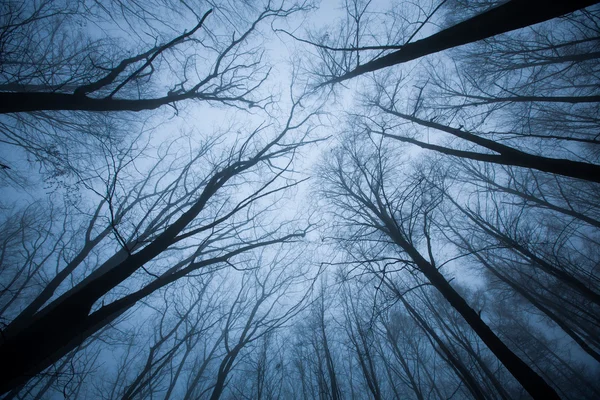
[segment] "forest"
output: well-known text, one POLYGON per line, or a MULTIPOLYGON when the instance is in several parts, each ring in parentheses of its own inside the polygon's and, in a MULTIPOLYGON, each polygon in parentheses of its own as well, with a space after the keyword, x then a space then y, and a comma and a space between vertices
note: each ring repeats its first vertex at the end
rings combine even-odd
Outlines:
POLYGON ((600 399, 600 4, 592 0, 4 0, 0 6, 0 399, 184 399, 320 400, 367 399, 600 399))

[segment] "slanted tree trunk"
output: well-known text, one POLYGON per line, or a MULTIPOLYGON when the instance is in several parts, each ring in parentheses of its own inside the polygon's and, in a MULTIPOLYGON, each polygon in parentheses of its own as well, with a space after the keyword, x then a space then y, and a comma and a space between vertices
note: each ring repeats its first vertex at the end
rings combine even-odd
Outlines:
POLYGON ((333 78, 322 85, 337 83, 356 77, 363 74, 417 59, 424 56, 484 39, 500 34, 532 25, 596 4, 597 0, 512 0, 501 5, 421 40, 411 43, 404 44, 401 49, 361 65, 339 77, 333 78))
POLYGON ((411 115, 405 114, 379 106, 385 112, 426 127, 433 128, 448 133, 454 136, 486 148, 499 154, 490 154, 459 150, 423 142, 407 137, 385 133, 381 135, 405 142, 410 143, 426 149, 457 157, 498 164, 515 166, 534 169, 554 174, 572 177, 593 182, 600 182, 600 165, 564 159, 552 158, 530 154, 462 130, 431 121, 426 121, 411 115))
POLYGON ((412 244, 407 241, 398 229, 398 225, 387 215, 378 210, 379 216, 389 237, 412 259, 418 269, 462 317, 507 369, 534 399, 556 399, 560 398, 553 388, 537 373, 511 350, 500 339, 481 318, 478 314, 449 283, 436 267, 426 260, 412 244))

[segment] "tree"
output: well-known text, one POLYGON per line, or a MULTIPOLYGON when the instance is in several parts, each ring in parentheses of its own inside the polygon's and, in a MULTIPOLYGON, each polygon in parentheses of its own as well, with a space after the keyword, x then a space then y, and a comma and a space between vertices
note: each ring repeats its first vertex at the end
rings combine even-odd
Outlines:
MULTIPOLYGON (((265 79, 268 73, 260 64, 261 58, 260 51, 255 48, 243 49, 249 38, 263 20, 276 17, 285 17, 304 9, 304 5, 292 5, 288 8, 272 8, 270 3, 260 11, 254 21, 230 21, 226 26, 235 32, 227 42, 220 42, 218 23, 224 23, 232 12, 224 5, 217 5, 217 10, 209 9, 199 14, 184 3, 179 9, 167 1, 158 1, 138 10, 125 9, 124 20, 116 22, 129 25, 129 34, 139 35, 135 30, 140 25, 151 30, 155 44, 129 57, 124 57, 125 49, 112 50, 116 55, 101 52, 108 45, 119 44, 108 37, 94 40, 92 35, 85 36, 84 30, 68 31, 78 24, 105 19, 120 19, 113 12, 112 7, 119 7, 118 1, 105 7, 98 6, 84 10, 82 4, 67 5, 43 1, 31 5, 8 3, 2 28, 2 45, 7 56, 4 65, 0 113, 10 113, 55 110, 105 111, 137 111, 151 109, 189 99, 251 105, 260 104, 260 100, 252 100, 249 96, 265 79), (153 5, 163 12, 175 12, 180 18, 186 11, 197 19, 190 29, 167 40, 162 39, 166 34, 144 19, 153 5), (185 78, 171 84, 168 92, 161 95, 153 95, 151 86, 162 74, 160 69, 165 63, 170 70, 179 64, 181 71, 172 71, 185 78), (43 38, 47 32, 52 33, 48 38, 65 35, 63 43, 47 43, 47 47, 41 48, 34 38, 43 38), (189 61, 199 58, 197 45, 203 48, 202 71, 189 61), (18 59, 25 53, 30 54, 31 61, 24 63, 18 59), (26 41, 25 35, 32 35, 26 41), (210 23, 211 16, 215 23, 210 23)), ((171 21, 162 20, 162 30, 171 21)))
MULTIPOLYGON (((181 372, 181 368, 175 368, 179 360, 180 367, 184 365, 192 350, 199 341, 201 336, 208 336, 215 323, 213 296, 208 292, 210 284, 214 276, 207 274, 205 279, 195 279, 190 299, 183 299, 183 312, 178 310, 177 303, 173 304, 175 324, 169 326, 169 303, 166 291, 164 298, 164 309, 159 312, 159 321, 154 328, 154 341, 150 346, 145 360, 133 379, 126 383, 119 394, 123 399, 132 399, 138 397, 148 397, 155 393, 168 374, 172 376, 175 369, 175 377, 170 379, 165 397, 168 398, 176 386, 181 372)), ((125 379, 121 379, 117 384, 124 383, 125 379)), ((185 289, 179 288, 179 292, 185 292, 185 289)), ((122 377, 126 377, 125 370, 122 377)))
POLYGON ((11 1, 0 6, 0 99, 0 132, 0 181, 11 185, 0 207, 0 360, 0 397, 9 399, 68 398, 133 399, 217 398, 422 399, 598 398, 600 390, 596 380, 600 357, 600 253, 598 76, 600 9, 591 1, 427 1, 381 4, 367 0, 344 0, 340 21, 303 19, 313 3, 212 1, 199 5, 177 0, 73 2, 39 0, 33 3, 11 1), (309 51, 293 55, 289 100, 282 94, 280 74, 295 44, 309 51), (315 163, 312 193, 301 189, 315 163), (12 205, 15 190, 30 197, 12 205), (324 144, 323 131, 335 137, 324 144))
MULTIPOLYGON (((124 160, 119 160, 107 170, 108 191, 99 193, 107 221, 118 244, 116 252, 73 287, 64 292, 40 309, 28 309, 26 315, 16 317, 3 331, 0 352, 4 358, 14 360, 11 365, 3 365, 2 392, 17 387, 61 358, 87 338, 125 312, 143 298, 201 268, 229 263, 231 259, 250 250, 278 243, 300 240, 308 228, 286 228, 285 224, 253 234, 259 223, 256 219, 274 207, 268 204, 252 218, 237 219, 238 214, 250 212, 265 198, 274 198, 297 182, 279 183, 291 166, 294 152, 313 141, 306 139, 307 132, 295 140, 291 137, 301 130, 312 114, 297 117, 301 107, 295 102, 287 119, 272 138, 261 143, 259 136, 267 134, 265 127, 258 128, 245 140, 235 144, 212 166, 198 176, 192 167, 197 163, 205 161, 205 152, 190 153, 190 162, 180 167, 181 175, 173 176, 173 163, 163 172, 161 163, 155 165, 133 189, 125 188, 124 203, 117 203, 121 194, 109 188, 123 184, 117 177, 126 175, 124 160), (244 179, 260 171, 263 178, 249 185, 248 196, 236 196, 226 193, 227 189, 244 186, 244 179), (114 289, 130 278, 141 278, 136 288, 124 295, 115 295, 114 289), (126 204, 130 199, 142 206, 143 214, 138 214, 126 204), (161 259, 167 262, 170 267, 161 266, 161 259), (123 219, 123 212, 129 213, 129 219, 123 219)), ((124 153, 132 157, 130 150, 124 153)))
POLYGON ((326 291, 325 277, 322 277, 320 284, 314 298, 303 319, 297 322, 296 329, 298 337, 295 342, 294 360, 296 372, 300 379, 302 397, 308 398, 331 399, 340 399, 343 395, 341 378, 339 374, 340 367, 338 360, 337 349, 334 343, 335 336, 332 330, 331 318, 328 312, 332 299, 326 291))
MULTIPOLYGON (((361 260, 379 260, 389 256, 403 266, 424 272, 428 262, 432 268, 426 277, 439 289, 432 277, 438 272, 433 253, 446 245, 451 256, 473 260, 473 274, 517 304, 528 304, 514 311, 517 321, 523 312, 552 326, 552 337, 565 333, 592 358, 597 359, 597 269, 597 211, 598 171, 597 126, 597 8, 590 7, 549 23, 493 37, 427 60, 416 60, 403 71, 376 74, 370 85, 361 85, 359 106, 349 112, 346 140, 360 143, 342 146, 324 177, 332 189, 321 190, 345 232, 340 239, 350 251, 368 255, 361 260), (400 172, 404 160, 395 149, 411 144, 438 153, 412 151, 410 156, 417 163, 415 175, 400 172), (411 257, 394 256, 395 246, 411 257), (440 235, 436 246, 432 231, 440 235)), ((543 348, 546 333, 528 328, 531 347, 507 340, 508 334, 498 328, 493 331, 521 360, 525 360, 546 382, 554 382, 562 397, 571 390, 553 372, 564 358, 541 351, 542 357, 527 352, 543 348)), ((322 45, 319 51, 330 56, 317 74, 340 67, 335 55, 367 54, 387 51, 381 44, 389 27, 368 29, 363 26, 362 31, 369 31, 360 47, 356 38, 351 38, 352 45, 322 45)), ((443 318, 438 318, 439 331, 451 336, 485 373, 485 363, 462 334, 443 318)), ((472 396, 479 397, 489 389, 502 395, 503 381, 495 379, 494 373, 487 373, 481 383, 469 384, 472 396)), ((343 78, 375 63, 366 63, 336 75, 343 78)), ((460 4, 460 13, 472 13, 477 6, 460 4)), ((399 57, 414 47, 409 45, 392 54, 399 57)), ((345 26, 338 36, 332 35, 340 43, 349 29, 345 26)), ((438 8, 428 12, 423 11, 426 23, 438 8)), ((563 365, 578 365, 575 356, 563 365)), ((379 268, 379 276, 389 274, 384 266, 379 268)), ((393 58, 376 56, 379 63, 393 58)), ((470 325, 488 346, 480 331, 470 325)), ((383 24, 385 16, 372 18, 383 24)), ((461 373, 463 381, 469 381, 467 373, 461 373)), ((416 168, 408 162, 404 169, 416 168)), ((413 44, 425 42, 436 35, 413 44)))
MULTIPOLYGON (((84 1, 62 2, 42 0, 34 3, 10 1, 4 4, 0 24, 0 44, 3 60, 0 75, 0 105, 2 141, 11 151, 23 149, 28 160, 36 162, 48 170, 50 178, 62 177, 87 168, 83 160, 92 157, 107 142, 117 142, 132 131, 142 131, 164 122, 165 112, 131 114, 168 105, 178 114, 185 100, 196 100, 212 105, 223 105, 240 108, 266 107, 276 97, 261 93, 259 89, 269 76, 270 66, 264 61, 258 32, 266 21, 286 17, 311 8, 309 4, 261 4, 232 7, 225 2, 212 3, 212 9, 198 10, 184 2, 157 0, 142 4, 125 5, 117 0, 102 4, 88 4, 84 1), (182 26, 189 26, 182 33, 182 26)), ((14 156, 0 161, 12 175, 17 175, 14 156)))
POLYGON ((118 373, 106 370, 105 375, 114 376, 113 389, 103 388, 100 393, 112 393, 111 398, 144 398, 154 396, 167 398, 174 397, 188 399, 203 397, 221 398, 249 391, 259 398, 273 398, 268 395, 281 391, 271 380, 281 367, 272 369, 261 361, 278 358, 272 351, 276 336, 298 313, 305 309, 315 277, 308 264, 298 263, 300 248, 287 245, 274 249, 265 249, 249 253, 235 264, 235 268, 204 271, 189 283, 183 282, 168 288, 155 298, 156 310, 147 310, 157 317, 149 319, 142 331, 150 331, 151 335, 136 331, 124 352, 118 373), (256 374, 248 374, 257 366, 256 374), (253 363, 256 353, 258 364, 253 363))
MULTIPOLYGON (((256 342, 263 339, 263 346, 267 346, 269 338, 305 308, 313 286, 311 282, 315 280, 302 265, 295 265, 298 260, 297 255, 289 254, 276 254, 271 260, 265 255, 257 258, 256 265, 247 265, 242 268, 248 270, 241 278, 240 287, 229 309, 222 327, 224 348, 224 353, 217 368, 214 384, 210 386, 210 399, 217 400, 222 396, 228 381, 228 377, 246 348, 251 346, 256 342), (285 298, 291 298, 287 305, 282 304, 285 298), (293 299, 295 293, 297 298, 293 299)), ((259 365, 256 398, 261 398, 264 390, 263 372, 264 365, 259 365)))
MULTIPOLYGON (((591 356, 598 360, 597 343, 594 339, 598 324, 595 316, 597 306, 594 302, 597 290, 597 278, 593 272, 594 258, 582 256, 586 251, 586 236, 594 234, 587 223, 587 218, 576 218, 583 215, 555 206, 547 208, 548 202, 530 204, 511 201, 515 196, 524 197, 523 193, 513 190, 506 190, 502 184, 493 180, 501 178, 499 174, 492 178, 489 169, 463 164, 470 184, 479 185, 478 176, 486 189, 477 193, 481 203, 485 200, 488 206, 485 211, 480 207, 475 215, 469 205, 456 205, 460 216, 451 218, 448 212, 444 223, 448 238, 455 243, 463 254, 472 256, 487 273, 491 282, 498 282, 501 287, 512 289, 517 304, 523 297, 543 315, 557 325, 591 356), (576 246, 571 237, 581 237, 583 246, 576 246), (564 212, 575 219, 559 218, 564 212), (474 221, 486 221, 481 228, 474 221), (462 222, 461 214, 467 216, 467 220, 462 222), (553 221, 550 225, 543 221, 553 221)), ((530 188, 517 186, 524 191, 530 188)), ((565 195, 568 191, 556 191, 565 195)), ((509 170, 510 175, 517 173, 509 170)), ((535 178, 529 182, 535 184, 535 178)), ((573 198, 572 206, 577 200, 573 198)))
POLYGON ((343 26, 342 31, 349 34, 341 37, 341 43, 330 44, 326 40, 316 41, 301 40, 311 44, 321 51, 323 62, 331 72, 330 76, 319 75, 326 79, 320 86, 338 83, 368 73, 417 59, 424 56, 478 41, 504 33, 523 28, 561 16, 595 4, 595 1, 552 1, 552 2, 512 0, 499 5, 423 39, 411 42, 416 35, 445 2, 444 0, 428 14, 425 19, 404 42, 367 44, 360 42, 360 22, 367 12, 368 5, 360 8, 355 6, 347 8, 352 22, 358 27, 354 30, 343 26), (348 54, 356 54, 356 65, 348 69, 343 69, 349 64, 339 61, 347 59, 348 54), (360 64, 360 53, 371 54, 375 51, 376 55, 366 63, 360 64), (380 55, 383 51, 389 54, 380 55))
MULTIPOLYGON (((381 379, 375 358, 374 336, 371 328, 372 322, 367 320, 359 308, 358 301, 353 299, 353 294, 346 285, 343 295, 345 318, 345 325, 346 333, 350 342, 352 351, 354 352, 367 387, 374 399, 382 399, 381 379)), ((364 299, 365 295, 361 296, 359 291, 354 299, 364 299)))
MULTIPOLYGON (((600 166, 596 164, 529 154, 518 149, 481 137, 486 133, 474 134, 459 128, 455 128, 435 122, 423 120, 423 119, 396 111, 394 105, 385 107, 377 101, 374 105, 384 112, 414 123, 424 127, 436 129, 485 148, 499 154, 490 154, 470 151, 458 150, 424 142, 406 136, 389 133, 385 127, 380 131, 369 129, 369 133, 380 134, 385 137, 416 145, 422 148, 439 152, 451 156, 504 165, 518 166, 590 181, 595 183, 600 182, 600 166)), ((397 98, 395 93, 386 97, 397 98)))
POLYGON ((533 397, 544 398, 558 398, 556 392, 537 373, 506 346, 481 318, 480 316, 449 283, 439 270, 432 254, 431 227, 431 215, 440 201, 440 197, 416 180, 404 179, 404 184, 398 187, 397 181, 390 182, 388 177, 398 174, 397 167, 388 161, 390 156, 375 143, 350 137, 347 144, 341 146, 329 167, 323 170, 322 179, 325 188, 321 194, 336 207, 334 214, 361 236, 381 238, 384 244, 409 257, 402 261, 407 267, 422 274, 460 314, 486 345, 520 383, 533 397), (416 247, 423 243, 426 247, 428 260, 416 247), (371 152, 365 152, 365 147, 371 145, 371 152))

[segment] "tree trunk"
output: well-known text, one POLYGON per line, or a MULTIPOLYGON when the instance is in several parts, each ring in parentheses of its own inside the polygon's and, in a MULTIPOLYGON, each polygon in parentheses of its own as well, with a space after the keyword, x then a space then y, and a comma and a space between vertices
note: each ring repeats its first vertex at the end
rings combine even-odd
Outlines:
POLYGON ((385 112, 429 128, 436 129, 450 134, 454 136, 486 148, 500 154, 488 154, 469 151, 458 150, 422 142, 411 138, 384 133, 382 135, 404 142, 411 143, 423 148, 440 152, 449 155, 473 160, 534 169, 554 174, 600 183, 600 165, 570 160, 545 157, 527 153, 468 132, 431 121, 428 121, 379 106, 385 112))
POLYGON ((477 41, 507 32, 539 23, 595 4, 598 0, 511 0, 499 6, 421 40, 403 45, 401 49, 357 67, 353 70, 339 77, 327 81, 323 85, 341 82, 369 72, 414 60, 424 56, 477 41))
POLYGON ((553 388, 539 375, 502 342, 481 318, 477 312, 471 308, 458 292, 452 287, 441 273, 417 251, 417 249, 407 242, 397 230, 396 224, 386 218, 385 224, 392 240, 408 254, 429 281, 459 313, 474 331, 509 371, 534 399, 547 400, 560 398, 553 388))

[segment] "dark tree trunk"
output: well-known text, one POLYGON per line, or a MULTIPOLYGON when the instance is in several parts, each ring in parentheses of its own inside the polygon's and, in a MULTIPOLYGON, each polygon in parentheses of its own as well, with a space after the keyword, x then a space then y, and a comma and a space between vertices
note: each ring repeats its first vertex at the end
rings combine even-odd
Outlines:
POLYGON ((534 399, 547 400, 560 398, 553 388, 538 374, 503 343, 501 339, 489 328, 476 311, 472 309, 459 293, 454 289, 440 272, 418 252, 416 248, 406 241, 397 229, 397 225, 387 217, 384 222, 391 239, 409 255, 419 269, 429 281, 459 313, 474 331, 509 371, 534 399))
POLYGON ((598 0, 511 0, 506 3, 478 15, 426 38, 412 43, 405 44, 400 50, 366 63, 339 77, 332 79, 324 84, 337 83, 373 71, 414 60, 424 56, 477 41, 507 32, 539 23, 595 4, 598 0))
POLYGON ((79 95, 66 93, 40 92, 36 93, 24 92, 4 92, 0 94, 0 114, 24 112, 65 110, 70 111, 110 112, 119 111, 133 111, 152 110, 171 103, 192 98, 203 98, 201 94, 191 93, 183 95, 176 95, 150 99, 130 99, 108 98, 94 98, 83 95, 79 95))
POLYGON ((451 149, 446 147, 422 142, 411 138, 384 133, 382 135, 404 142, 411 143, 423 148, 440 152, 451 156, 504 165, 515 166, 534 169, 554 174, 600 183, 600 165, 564 159, 551 158, 530 154, 462 130, 431 121, 426 121, 410 115, 400 113, 380 106, 383 111, 423 126, 439 130, 486 148, 500 154, 489 154, 451 149))

